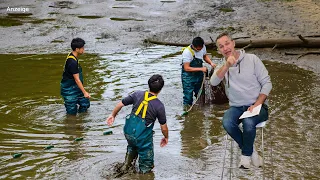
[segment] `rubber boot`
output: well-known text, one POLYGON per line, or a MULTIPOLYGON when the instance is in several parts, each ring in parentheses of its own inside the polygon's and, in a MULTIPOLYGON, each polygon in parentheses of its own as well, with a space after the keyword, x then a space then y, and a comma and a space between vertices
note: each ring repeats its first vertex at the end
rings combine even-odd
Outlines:
POLYGON ((125 161, 123 165, 120 170, 123 173, 127 172, 127 171, 135 165, 136 160, 138 156, 138 154, 136 153, 126 153, 125 161))

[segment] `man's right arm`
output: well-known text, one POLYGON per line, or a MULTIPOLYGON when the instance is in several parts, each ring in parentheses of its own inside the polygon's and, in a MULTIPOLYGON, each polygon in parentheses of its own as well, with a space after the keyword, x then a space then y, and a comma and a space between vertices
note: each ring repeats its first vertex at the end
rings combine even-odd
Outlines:
POLYGON ((115 119, 115 118, 120 110, 125 106, 122 102, 121 100, 115 107, 110 116, 107 118, 106 123, 110 126, 112 125, 115 119))
POLYGON ((236 62, 236 60, 234 56, 229 56, 227 60, 223 66, 217 71, 214 73, 210 79, 210 81, 211 85, 216 86, 222 81, 225 75, 228 71, 230 67, 234 65, 236 62))
POLYGON ((163 147, 168 143, 168 131, 169 131, 167 126, 167 122, 165 109, 163 105, 158 109, 158 113, 157 118, 160 124, 160 126, 162 133, 164 137, 164 139, 163 137, 160 143, 160 146, 163 147))
POLYGON ((212 86, 217 86, 223 79, 225 74, 228 70, 228 68, 223 65, 222 67, 217 70, 219 71, 214 72, 210 79, 210 82, 212 86))
POLYGON ((123 107, 134 103, 135 99, 136 92, 133 93, 124 98, 116 105, 111 114, 107 119, 106 122, 110 127, 112 125, 118 113, 122 108, 123 107))

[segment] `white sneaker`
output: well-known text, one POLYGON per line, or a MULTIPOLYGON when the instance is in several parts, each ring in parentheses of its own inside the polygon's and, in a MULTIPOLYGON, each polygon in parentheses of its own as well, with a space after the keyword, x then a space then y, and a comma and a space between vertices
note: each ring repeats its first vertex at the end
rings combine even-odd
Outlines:
POLYGON ((251 158, 252 157, 248 156, 241 155, 239 166, 239 168, 245 169, 249 169, 250 167, 251 162, 251 158))
POLYGON ((263 160, 262 158, 254 148, 252 155, 251 154, 251 158, 252 164, 256 167, 262 167, 263 165, 263 160))

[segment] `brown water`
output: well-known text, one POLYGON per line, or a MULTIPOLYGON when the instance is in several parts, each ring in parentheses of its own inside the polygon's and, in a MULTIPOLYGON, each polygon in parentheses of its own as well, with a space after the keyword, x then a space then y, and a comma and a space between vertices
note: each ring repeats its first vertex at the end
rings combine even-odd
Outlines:
MULTIPOLYGON (((264 61, 272 77, 273 88, 270 98, 271 111, 270 118, 265 130, 265 168, 246 171, 236 168, 239 158, 240 153, 234 142, 226 139, 225 133, 220 122, 227 105, 218 106, 210 105, 203 107, 196 107, 185 117, 178 116, 182 113, 182 91, 180 79, 180 56, 172 55, 182 48, 178 47, 153 46, 146 49, 139 49, 113 54, 80 56, 80 62, 84 70, 85 84, 92 97, 91 106, 88 113, 79 115, 75 118, 69 118, 65 116, 65 109, 59 93, 59 84, 66 54, 36 55, 0 55, 0 75, 1 79, 0 110, 0 179, 111 179, 114 165, 124 160, 126 149, 126 141, 122 132, 125 115, 130 111, 130 107, 124 107, 116 119, 115 126, 110 128, 105 125, 104 120, 110 113, 117 102, 124 96, 133 91, 147 88, 146 82, 151 75, 155 73, 162 74, 165 80, 165 86, 159 96, 166 106, 170 135, 168 147, 160 148, 159 144, 162 137, 159 125, 156 123, 154 140, 155 148, 155 168, 153 173, 146 175, 125 175, 119 179, 221 179, 222 174, 224 179, 277 179, 317 179, 320 175, 319 155, 320 149, 319 120, 319 76, 292 65, 264 61), (11 155, 15 153, 24 153, 20 158, 13 159, 11 155), (102 135, 108 129, 113 131, 112 135, 102 135), (49 150, 43 149, 50 144, 55 146, 49 150), (78 137, 84 137, 83 141, 73 141, 78 137), (231 166, 235 168, 222 168, 231 166)), ((256 144, 260 147, 260 130, 256 144)))

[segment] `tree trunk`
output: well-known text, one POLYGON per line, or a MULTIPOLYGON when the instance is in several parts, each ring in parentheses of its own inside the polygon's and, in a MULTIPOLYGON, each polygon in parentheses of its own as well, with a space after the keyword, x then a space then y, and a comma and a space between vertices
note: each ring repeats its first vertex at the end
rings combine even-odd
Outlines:
MULTIPOLYGON (((235 40, 236 44, 236 48, 288 48, 296 47, 315 48, 320 48, 320 38, 307 38, 303 37, 300 35, 298 35, 298 38, 286 39, 258 39, 254 40, 246 39, 239 39, 235 40)), ((149 43, 162 45, 179 46, 187 46, 191 44, 189 43, 177 43, 167 42, 157 41, 149 39, 147 39, 143 42, 149 43)), ((216 48, 216 44, 214 43, 206 43, 207 48, 216 48)))

